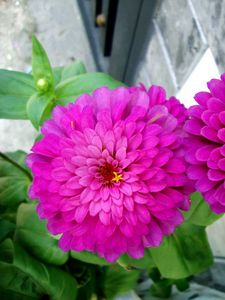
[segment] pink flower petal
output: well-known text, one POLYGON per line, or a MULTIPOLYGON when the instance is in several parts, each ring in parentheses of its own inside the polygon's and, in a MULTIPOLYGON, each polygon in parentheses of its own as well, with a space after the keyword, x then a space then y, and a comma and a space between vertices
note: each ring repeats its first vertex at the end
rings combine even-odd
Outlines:
MULTIPOLYGON (((224 119, 219 110, 223 107, 220 100, 208 103, 209 113, 205 115, 207 123, 201 120, 207 106, 190 110, 195 116, 190 117, 190 121, 198 118, 200 130, 194 123, 194 129, 200 141, 196 142, 189 134, 184 132, 183 126, 188 114, 185 108, 174 96, 167 101, 164 88, 154 86, 148 91, 142 86, 128 88, 122 87, 111 90, 105 87, 93 91, 91 95, 81 95, 74 103, 70 103, 64 107, 58 106, 53 110, 53 115, 42 128, 43 138, 32 147, 33 153, 29 155, 27 162, 31 169, 34 178, 29 195, 40 200, 37 210, 40 218, 47 218, 49 231, 54 234, 62 234, 60 245, 64 250, 87 251, 93 252, 113 263, 125 252, 137 259, 144 255, 144 247, 159 246, 163 235, 172 234, 178 224, 183 221, 179 209, 189 209, 188 196, 192 189, 186 175, 187 164, 184 160, 184 155, 189 156, 189 161, 203 165, 201 170, 190 170, 192 178, 200 173, 203 179, 206 175, 202 171, 207 172, 208 164, 215 166, 217 171, 223 172, 223 142, 214 145, 207 161, 199 162, 195 156, 197 151, 200 159, 210 152, 202 149, 209 141, 200 135, 206 124, 211 131, 208 135, 214 138, 223 125, 219 118, 224 119), (187 139, 192 151, 183 149, 187 139)), ((209 195, 211 203, 214 193, 219 204, 223 203, 221 190, 209 195)), ((206 190, 202 182, 198 182, 201 189, 206 190)), ((218 172, 209 175, 218 179, 218 172)))
POLYGON ((77 206, 74 217, 77 222, 79 223, 83 222, 83 221, 85 218, 87 214, 89 209, 88 210, 88 205, 82 205, 78 207, 77 206))

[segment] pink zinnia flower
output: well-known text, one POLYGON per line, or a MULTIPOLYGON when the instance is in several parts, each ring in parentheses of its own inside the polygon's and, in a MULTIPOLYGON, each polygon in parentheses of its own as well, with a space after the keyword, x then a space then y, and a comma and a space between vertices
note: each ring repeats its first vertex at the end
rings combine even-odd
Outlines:
POLYGON ((196 189, 201 192, 213 211, 217 213, 225 212, 225 74, 222 74, 221 80, 213 79, 207 84, 210 91, 208 92, 200 92, 194 96, 198 104, 190 107, 189 112, 190 120, 187 122, 185 127, 190 136, 187 140, 187 153, 186 157, 189 164, 188 173, 189 178, 195 181, 196 189))
POLYGON ((144 254, 144 248, 159 246, 164 235, 170 235, 184 219, 179 209, 188 209, 189 205, 188 195, 190 190, 187 182, 183 148, 182 149, 183 132, 179 122, 160 101, 161 88, 153 86, 149 94, 143 90, 120 87, 112 91, 103 87, 94 91, 92 96, 85 94, 78 98, 76 102, 69 104, 65 107, 57 106, 53 111, 53 117, 42 126, 43 138, 34 145, 32 149, 33 153, 28 156, 28 164, 32 170, 34 178, 30 193, 31 198, 39 198, 38 213, 40 217, 48 220, 48 229, 53 234, 62 234, 59 244, 62 249, 66 251, 71 249, 77 251, 86 250, 97 253, 111 262, 116 260, 122 253, 127 253, 134 258, 141 258, 144 254))
POLYGON ((187 110, 184 105, 180 103, 180 101, 173 96, 168 99, 166 99, 166 93, 164 89, 162 87, 153 85, 147 90, 145 86, 141 83, 140 86, 136 86, 132 87, 129 88, 130 91, 144 91, 148 94, 150 101, 150 106, 152 106, 158 104, 162 104, 166 106, 170 114, 171 114, 177 119, 178 123, 178 125, 182 126, 187 118, 188 114, 187 115, 187 110))

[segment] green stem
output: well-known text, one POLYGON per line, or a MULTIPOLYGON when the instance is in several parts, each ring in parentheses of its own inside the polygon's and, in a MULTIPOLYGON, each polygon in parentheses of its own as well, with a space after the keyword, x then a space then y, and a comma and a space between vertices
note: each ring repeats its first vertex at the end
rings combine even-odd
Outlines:
POLYGON ((17 168, 21 170, 29 179, 30 180, 32 181, 32 177, 30 173, 27 171, 29 170, 27 170, 15 161, 13 160, 5 154, 4 155, 1 151, 0 153, 0 157, 1 157, 6 161, 10 163, 16 167, 17 168))

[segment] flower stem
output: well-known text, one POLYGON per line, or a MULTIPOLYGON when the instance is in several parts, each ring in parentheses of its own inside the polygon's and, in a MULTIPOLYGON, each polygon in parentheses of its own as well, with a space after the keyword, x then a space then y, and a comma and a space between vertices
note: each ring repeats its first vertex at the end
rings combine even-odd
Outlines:
POLYGON ((1 152, 0 153, 0 157, 4 159, 6 161, 12 164, 13 165, 25 174, 29 179, 30 180, 32 181, 32 177, 28 170, 27 170, 15 161, 5 154, 1 152))

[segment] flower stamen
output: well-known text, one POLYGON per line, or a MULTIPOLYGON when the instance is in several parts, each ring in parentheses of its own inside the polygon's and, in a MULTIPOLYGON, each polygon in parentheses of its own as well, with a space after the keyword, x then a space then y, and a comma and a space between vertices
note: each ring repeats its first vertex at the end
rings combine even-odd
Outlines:
POLYGON ((147 124, 149 125, 149 124, 153 123, 162 117, 162 114, 157 114, 157 115, 150 119, 147 124))
POLYGON ((112 178, 112 181, 118 182, 123 179, 122 176, 123 175, 116 172, 113 172, 114 176, 114 178, 112 178))

